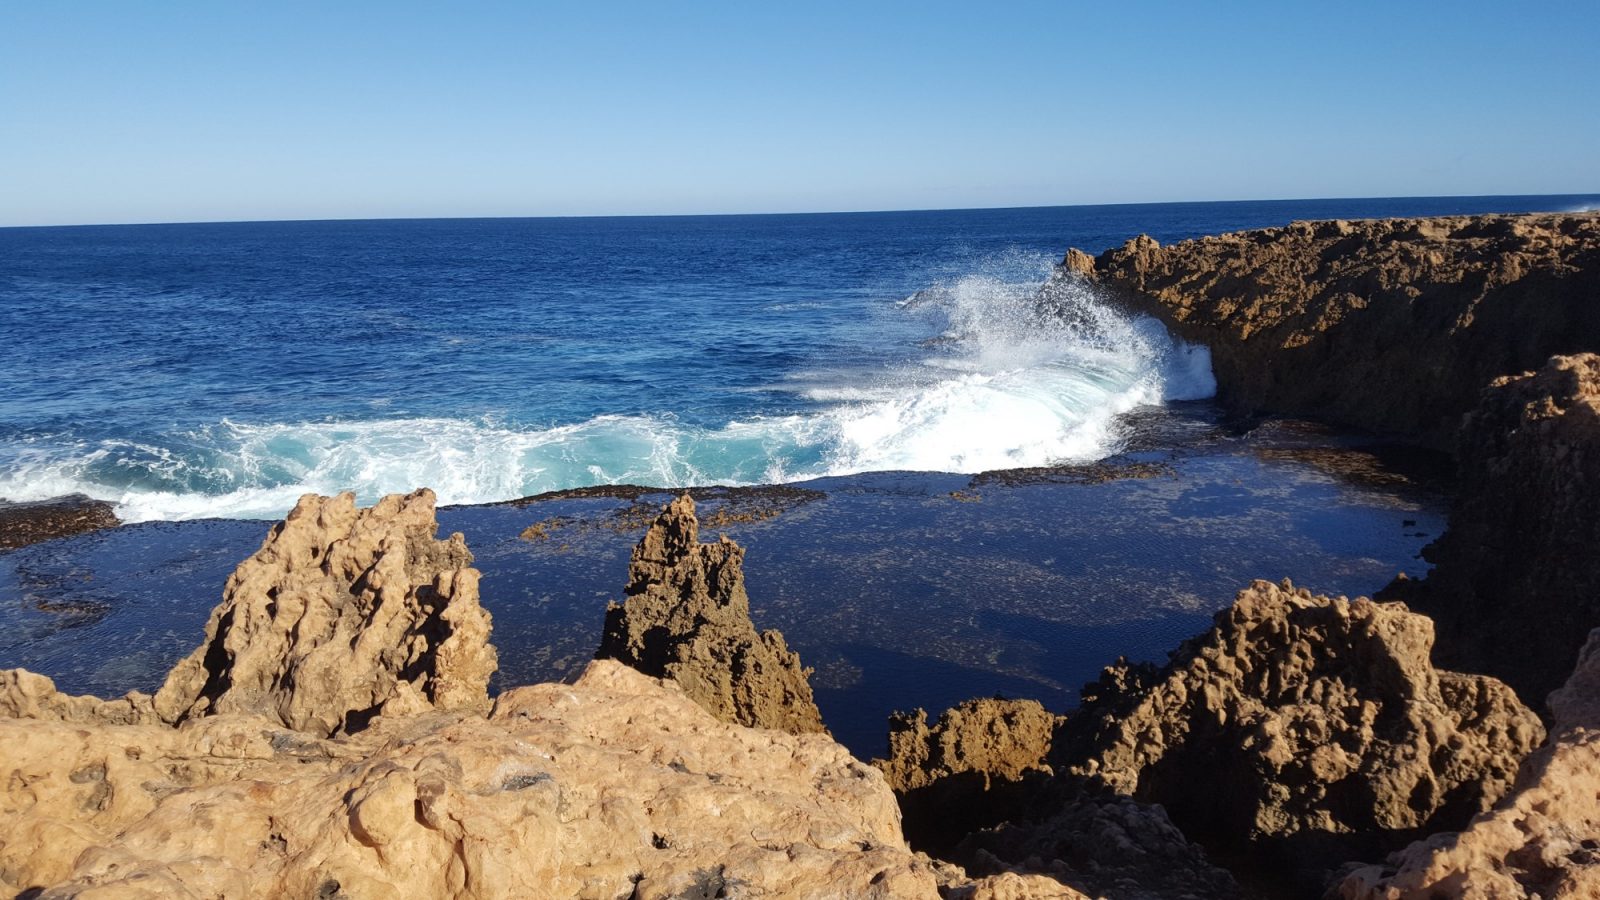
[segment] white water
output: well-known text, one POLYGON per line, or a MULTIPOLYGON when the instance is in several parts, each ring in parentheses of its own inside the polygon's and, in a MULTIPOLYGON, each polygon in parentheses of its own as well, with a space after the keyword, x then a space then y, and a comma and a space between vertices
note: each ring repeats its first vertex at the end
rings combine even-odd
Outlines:
POLYGON ((118 441, 21 444, 0 450, 0 498, 31 501, 75 492, 114 502, 124 521, 281 517, 302 493, 354 490, 363 502, 424 485, 434 488, 443 504, 488 502, 592 484, 635 483, 665 486, 766 483, 882 470, 974 471, 1101 459, 1122 446, 1117 416, 1139 406, 1211 396, 1215 389, 1207 351, 1175 342, 1157 322, 1118 313, 1076 280, 1047 286, 1061 318, 1040 319, 1033 299, 1050 271, 1047 259, 1023 260, 1032 277, 1016 278, 1016 259, 1000 274, 974 274, 935 286, 904 301, 899 315, 938 316, 945 338, 916 360, 886 370, 814 372, 779 385, 816 405, 805 414, 732 421, 711 429, 686 426, 671 416, 597 416, 581 423, 548 428, 518 428, 488 419, 397 419, 331 423, 223 423, 179 436, 169 446, 118 441))

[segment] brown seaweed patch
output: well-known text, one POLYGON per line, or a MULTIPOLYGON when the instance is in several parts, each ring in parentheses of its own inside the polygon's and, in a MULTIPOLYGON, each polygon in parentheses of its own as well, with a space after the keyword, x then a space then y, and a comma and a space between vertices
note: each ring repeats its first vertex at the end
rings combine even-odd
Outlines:
MULTIPOLYGON (((570 530, 577 534, 586 534, 601 530, 616 534, 633 534, 648 527, 660 513, 660 503, 648 498, 669 494, 666 490, 624 485, 583 488, 541 495, 497 505, 527 505, 545 500, 606 497, 632 501, 602 517, 594 518, 567 515, 550 517, 530 524, 518 535, 522 540, 533 542, 548 541, 557 531, 570 530)), ((681 491, 712 508, 699 517, 703 527, 713 529, 764 522, 825 496, 825 492, 781 485, 749 487, 712 487, 688 489, 681 491)))
POLYGON ((1176 468, 1164 462, 1127 462, 1099 461, 1095 463, 996 470, 977 474, 969 481, 969 488, 991 485, 1010 486, 1057 484, 1095 485, 1121 480, 1177 477, 1176 468))

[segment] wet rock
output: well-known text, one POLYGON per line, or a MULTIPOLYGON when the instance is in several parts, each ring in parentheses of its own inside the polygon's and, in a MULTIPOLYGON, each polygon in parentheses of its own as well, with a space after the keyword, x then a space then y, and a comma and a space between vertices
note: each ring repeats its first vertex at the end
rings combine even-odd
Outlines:
POLYGON ((111 504, 81 495, 71 495, 43 501, 27 502, 11 502, 0 500, 0 549, 13 549, 39 542, 119 525, 111 504))
POLYGON ((1439 664, 1504 678, 1532 705, 1567 679, 1588 630, 1600 626, 1600 402, 1600 355, 1554 357, 1536 372, 1500 379, 1482 393, 1480 405, 1463 426, 1459 453, 1460 486, 1446 533, 1424 553, 1435 566, 1424 582, 1399 582, 1384 593, 1431 612, 1439 622, 1439 664))
POLYGON ((964 702, 942 714, 931 727, 925 710, 896 714, 888 721, 889 758, 873 762, 885 773, 901 804, 907 837, 913 846, 939 855, 969 833, 1020 816, 1051 772, 1046 762, 1054 730, 1062 720, 1035 701, 982 698, 964 702))
POLYGON ((1062 278, 1087 274, 1122 294, 1134 308, 1161 317, 1183 338, 1210 347, 1220 403, 1235 414, 1289 414, 1414 439, 1443 450, 1453 449, 1459 420, 1476 405, 1479 391, 1494 378, 1535 368, 1551 355, 1600 349, 1600 214, 1543 214, 1316 222, 1188 240, 1164 247, 1144 235, 1087 262, 1083 253, 1068 253, 1062 278))
POLYGON ((1438 900, 1442 898, 1572 898, 1600 896, 1600 631, 1591 632, 1571 678, 1548 701, 1555 718, 1549 741, 1523 762, 1513 790, 1493 810, 1478 817, 1462 832, 1436 834, 1393 855, 1386 865, 1363 867, 1347 875, 1330 894, 1345 900, 1438 900))
MULTIPOLYGON (((153 725, 87 727, 59 722, 0 719, 8 779, 0 782, 0 881, 10 894, 42 889, 40 896, 148 896, 465 898, 470 897, 633 897, 738 896, 927 898, 938 895, 935 867, 905 847, 893 795, 881 775, 822 734, 795 735, 720 723, 677 688, 610 661, 597 661, 573 685, 545 684, 502 693, 489 717, 439 711, 379 719, 360 733, 325 739, 286 729, 262 715, 223 714, 190 720, 181 728, 153 725)), ((991 893, 982 896, 1046 897, 1049 893, 991 893)), ((993 889, 994 881, 951 887, 993 889)))
POLYGON ((1163 806, 1186 835, 1222 852, 1248 852, 1256 863, 1305 873, 1351 858, 1374 858, 1428 830, 1459 827, 1506 793, 1519 762, 1544 736, 1539 721, 1504 684, 1492 678, 1437 671, 1430 662, 1433 623, 1399 604, 1316 596, 1287 584, 1255 583, 1218 615, 1213 628, 1182 646, 1166 667, 1118 665, 1085 690, 1083 705, 1058 733, 1052 761, 1058 770, 1100 789, 1163 806))
POLYGON ((1162 808, 1123 799, 1079 798, 1063 805, 1059 812, 1043 821, 1009 823, 970 835, 952 853, 973 876, 1012 871, 1047 876, 1091 896, 1135 900, 1234 900, 1242 895, 1241 887, 1228 872, 1216 866, 1170 822, 1162 808))
POLYGON ((230 575, 220 604, 212 612, 202 645, 176 665, 153 700, 160 718, 175 723, 224 712, 260 714, 286 727, 323 736, 360 730, 376 715, 406 715, 433 709, 488 710, 487 685, 496 667, 495 649, 489 644, 490 616, 478 603, 478 573, 461 535, 435 540, 434 493, 425 489, 406 495, 390 495, 369 509, 357 509, 352 493, 329 498, 308 495, 271 531, 260 549, 230 575))
POLYGON ((616 659, 651 676, 674 679, 693 699, 724 721, 797 733, 822 732, 824 728, 807 679, 810 673, 776 630, 758 632, 752 623, 742 570, 744 549, 725 537, 714 543, 699 543, 694 501, 686 494, 668 504, 632 553, 624 602, 608 606, 603 640, 596 657, 616 659))

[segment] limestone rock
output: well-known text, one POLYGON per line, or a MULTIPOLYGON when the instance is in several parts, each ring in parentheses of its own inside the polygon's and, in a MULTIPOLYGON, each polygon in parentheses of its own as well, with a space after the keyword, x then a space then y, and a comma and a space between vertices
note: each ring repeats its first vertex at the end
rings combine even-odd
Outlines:
POLYGON ((135 724, 158 721, 150 695, 132 691, 120 700, 104 700, 91 696, 72 696, 59 692, 50 678, 25 670, 0 670, 0 718, 35 719, 88 724, 135 724))
POLYGON ((724 721, 797 733, 822 732, 824 728, 808 680, 809 672, 775 629, 758 633, 752 622, 742 569, 744 549, 724 536, 717 543, 699 543, 694 501, 686 493, 668 505, 633 551, 624 602, 608 606, 603 639, 596 657, 616 659, 651 676, 674 679, 690 697, 724 721))
POLYGON ((907 837, 914 847, 940 853, 970 832, 1019 816, 1051 770, 1046 763, 1054 730, 1062 720, 1035 701, 982 698, 966 701, 942 714, 930 728, 925 710, 896 714, 889 719, 889 758, 873 762, 884 771, 902 806, 907 837))
POLYGON ((1549 742, 1525 760, 1517 776, 1515 789, 1491 811, 1476 818, 1463 832, 1434 835, 1395 854, 1386 866, 1365 867, 1350 874, 1331 893, 1345 900, 1444 900, 1494 900, 1525 897, 1576 898, 1600 896, 1600 631, 1591 632, 1570 680, 1548 699, 1555 718, 1549 742))
MULTIPOLYGON (((1311 853, 1324 839, 1351 836, 1389 850, 1411 837, 1411 830, 1457 827, 1498 800, 1508 789, 1519 761, 1544 737, 1539 721, 1504 684, 1491 678, 1436 671, 1430 662, 1432 622, 1399 604, 1316 596, 1290 586, 1256 582, 1218 615, 1211 630, 1184 644, 1165 668, 1118 666, 1085 690, 1083 706, 1057 734, 1056 767, 1123 796, 1163 805, 1186 834, 1212 847, 1289 846, 1311 853)), ((1330 852, 1350 852, 1341 840, 1332 840, 1330 852)))
POLYGON ((478 898, 751 896, 924 898, 937 896, 936 870, 905 847, 892 794, 881 774, 823 735, 795 735, 720 723, 675 687, 609 661, 597 661, 572 685, 547 684, 506 691, 488 718, 452 711, 379 719, 364 731, 328 740, 288 730, 261 716, 226 714, 190 720, 180 728, 152 725, 84 727, 60 722, 0 719, 8 773, 0 794, 0 880, 10 893, 42 888, 44 897, 143 896, 478 898))
POLYGON ((1099 255, 1089 267, 1080 255, 1070 254, 1062 272, 1085 272, 1122 294, 1135 309, 1162 317, 1182 338, 1210 347, 1220 402, 1235 413, 1296 415, 1419 440, 1443 450, 1454 448, 1456 427, 1491 379, 1535 368, 1551 355, 1600 349, 1600 215, 1580 213, 1292 223, 1288 226, 1199 238, 1163 247, 1146 235, 1099 255))
POLYGON ((358 730, 377 714, 410 714, 433 708, 488 710, 487 684, 496 667, 496 653, 489 643, 490 615, 478 605, 478 575, 461 535, 435 540, 434 493, 425 488, 408 495, 390 495, 370 509, 357 509, 352 493, 326 498, 307 494, 228 580, 221 603, 212 611, 203 644, 174 668, 155 697, 155 710, 168 723, 225 712, 259 714, 291 728, 323 736, 358 730))
POLYGON ((1199 846, 1192 843, 1170 822, 1162 808, 1125 799, 1078 798, 1063 805, 1056 814, 1040 822, 1012 822, 968 836, 952 853, 974 875, 1011 871, 1047 876, 1091 896, 1133 900, 1236 900, 1243 892, 1231 875, 1211 863, 1199 846))
POLYGON ((1424 553, 1436 565, 1424 582, 1400 582, 1387 593, 1434 614, 1441 632, 1437 657, 1442 665, 1503 677, 1531 705, 1559 686, 1571 671, 1587 632, 1600 625, 1600 355, 1553 357, 1537 372, 1499 379, 1481 395, 1480 405, 1463 426, 1460 447, 1460 487, 1445 534, 1424 553))

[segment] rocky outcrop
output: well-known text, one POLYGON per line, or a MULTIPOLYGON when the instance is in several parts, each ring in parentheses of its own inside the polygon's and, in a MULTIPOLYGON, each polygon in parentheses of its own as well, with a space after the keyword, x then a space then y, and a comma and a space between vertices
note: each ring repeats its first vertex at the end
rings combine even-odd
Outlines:
POLYGON ((0 501, 0 550, 17 548, 38 542, 116 526, 119 522, 110 503, 91 499, 82 495, 72 495, 43 501, 23 502, 0 501))
POLYGON ((1457 827, 1504 795, 1520 761, 1544 736, 1539 721, 1504 684, 1491 678, 1436 671, 1430 662, 1432 622, 1400 605, 1315 596, 1291 586, 1256 582, 1222 612, 1209 631, 1183 645, 1166 667, 1118 665, 1085 690, 1083 705, 1058 733, 1053 761, 1058 769, 1108 791, 1163 806, 1188 836, 1225 851, 1288 852, 1295 866, 1339 862, 1341 854, 1392 849, 1422 830, 1457 827))
POLYGON ((390 495, 369 509, 357 509, 352 493, 329 498, 305 495, 282 523, 274 527, 259 550, 235 570, 207 624, 203 644, 174 668, 153 700, 160 718, 173 723, 224 712, 260 714, 289 728, 322 736, 359 730, 375 715, 409 715, 432 709, 488 710, 487 684, 496 667, 496 654, 489 642, 490 616, 478 603, 478 573, 460 533, 437 541, 433 492, 424 489, 408 495, 390 495))
POLYGON ((934 868, 905 847, 892 794, 880 774, 823 735, 793 735, 720 723, 669 682, 656 681, 613 662, 598 661, 574 685, 542 684, 502 693, 488 719, 455 711, 382 718, 360 733, 329 740, 290 730, 258 715, 225 714, 192 720, 180 729, 155 725, 85 727, 60 722, 0 720, 8 776, 0 792, 0 880, 11 893, 46 888, 40 896, 395 897, 399 898, 784 896, 789 897, 934 897, 938 889, 934 868))
POLYGON ((1012 822, 970 835, 951 853, 974 875, 991 876, 1007 872, 1047 875, 1090 896, 1132 900, 1237 900, 1244 892, 1230 874, 1212 864, 1200 847, 1190 842, 1170 821, 1161 807, 1122 799, 1078 798, 1064 804, 1057 813, 1040 822, 1012 822))
POLYGON ((889 758, 873 761, 886 775, 902 806, 907 837, 914 847, 940 854, 970 832, 1019 816, 1050 773, 1046 760, 1054 731, 1062 720, 1035 701, 982 698, 967 701, 943 713, 930 728, 925 710, 894 714, 888 721, 889 758))
POLYGON ((807 679, 810 673, 776 630, 758 632, 752 622, 742 569, 744 549, 725 537, 714 543, 699 543, 694 501, 686 493, 667 506, 632 552, 624 602, 608 606, 603 638, 596 657, 616 659, 650 676, 674 679, 688 695, 723 721, 798 733, 823 732, 824 728, 807 679))
POLYGON ((1522 764, 1514 790, 1491 811, 1478 817, 1463 832, 1434 835, 1394 855, 1386 866, 1369 866, 1353 872, 1330 893, 1345 900, 1436 900, 1443 897, 1482 900, 1519 897, 1574 898, 1600 896, 1600 631, 1591 632, 1572 677, 1548 699, 1554 718, 1550 740, 1522 764))
POLYGON ((1445 535, 1423 552, 1435 566, 1424 582, 1398 582, 1385 592, 1431 613, 1439 622, 1440 638, 1437 656, 1441 665, 1492 674, 1510 683, 1528 703, 1536 703, 1568 677, 1587 631, 1600 625, 1600 356, 1554 357, 1537 372, 1500 379, 1482 393, 1480 405, 1463 425, 1460 448, 1460 486, 1445 535))
POLYGON ((1547 214, 1293 223, 1289 226, 1200 238, 1163 247, 1145 235, 1090 260, 1085 253, 1069 251, 1061 277, 1089 276, 1123 294, 1135 308, 1162 317, 1182 338, 1210 347, 1220 402, 1238 414, 1291 414, 1415 439, 1442 449, 1454 448, 1456 427, 1490 379, 1536 368, 1553 354, 1600 350, 1600 214, 1547 214))

